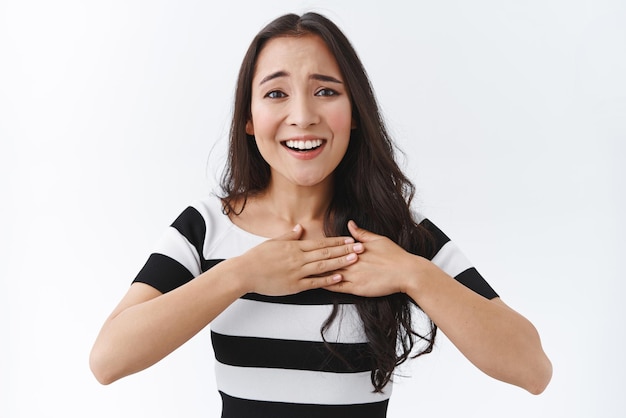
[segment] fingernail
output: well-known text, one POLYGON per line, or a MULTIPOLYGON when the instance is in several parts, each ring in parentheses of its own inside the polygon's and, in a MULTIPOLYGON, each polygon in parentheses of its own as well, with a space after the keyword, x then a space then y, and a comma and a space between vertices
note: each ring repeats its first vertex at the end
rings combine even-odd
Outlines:
POLYGON ((352 247, 353 249, 353 251, 358 252, 363 251, 363 247, 364 248, 362 243, 357 243, 352 247))
POLYGON ((349 261, 354 261, 357 257, 358 256, 354 253, 350 253, 352 254, 347 255, 346 260, 349 261))
POLYGON ((338 274, 333 276, 332 275, 332 280, 333 282, 337 282, 341 281, 342 277, 342 276, 338 274))
POLYGON ((292 231, 295 232, 300 232, 301 228, 302 228, 300 224, 296 224, 293 229, 292 231))
POLYGON ((349 244, 354 243, 354 239, 352 238, 346 238, 344 241, 345 244, 349 244))

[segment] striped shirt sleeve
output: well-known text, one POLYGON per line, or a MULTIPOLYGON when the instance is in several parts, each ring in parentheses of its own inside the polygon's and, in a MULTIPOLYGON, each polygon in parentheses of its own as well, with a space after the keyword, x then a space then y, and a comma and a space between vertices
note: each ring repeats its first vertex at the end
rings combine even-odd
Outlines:
POLYGON ((190 206, 184 210, 166 231, 159 241, 154 251, 133 281, 148 284, 163 293, 168 292, 188 282, 202 272, 205 261, 202 256, 202 250, 204 243, 206 231, 206 224, 204 219, 197 209, 190 206))
POLYGON ((420 223, 431 235, 433 239, 432 257, 431 261, 445 272, 470 289, 488 299, 492 299, 498 297, 498 295, 467 258, 450 238, 433 223, 429 219, 423 218, 420 223))

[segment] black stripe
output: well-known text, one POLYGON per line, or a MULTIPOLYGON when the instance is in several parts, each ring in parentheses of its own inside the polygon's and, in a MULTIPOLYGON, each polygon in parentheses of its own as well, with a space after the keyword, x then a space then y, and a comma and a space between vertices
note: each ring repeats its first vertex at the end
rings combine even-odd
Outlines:
POLYGON ((423 227, 431 234, 432 239, 428 244, 426 249, 425 254, 427 254, 426 258, 430 260, 437 254, 446 243, 450 241, 450 238, 434 224, 428 219, 425 219, 419 224, 423 227))
POLYGON ((200 262, 201 271, 205 272, 225 259, 215 259, 205 260, 203 256, 203 250, 206 237, 206 224, 205 220, 198 210, 190 206, 183 211, 171 225, 174 228, 193 245, 201 261, 200 262))
POLYGON ((318 371, 340 373, 349 373, 370 371, 373 367, 372 360, 367 343, 348 344, 344 343, 329 343, 330 349, 322 342, 301 341, 250 337, 228 336, 211 331, 211 337, 216 358, 220 363, 233 366, 318 371))
POLYGON ((275 402, 248 400, 232 397, 220 391, 223 405, 222 412, 222 418, 385 418, 388 405, 388 400, 373 403, 346 405, 328 405, 302 404, 275 402))
POLYGON ((193 277, 192 273, 185 267, 175 260, 167 256, 153 252, 150 256, 144 266, 137 275, 133 282, 140 282, 145 283, 155 288, 161 292, 166 293, 190 281, 193 277))
POLYGON ((171 226, 177 230, 193 245, 196 250, 197 254, 202 255, 203 253, 203 248, 206 235, 206 224, 204 219, 197 209, 190 206, 185 209, 176 219, 171 226))
POLYGON ((495 291, 480 274, 474 267, 471 267, 459 274, 455 278, 456 280, 470 289, 488 299, 492 299, 498 297, 498 295, 495 291))
POLYGON ((267 296, 254 293, 245 294, 242 298, 244 299, 264 302, 285 304, 302 305, 331 305, 335 302, 341 304, 353 304, 362 298, 354 295, 333 292, 323 289, 313 289, 291 295, 283 296, 267 296))
POLYGON ((212 259, 206 260, 202 257, 202 253, 200 253, 201 261, 201 266, 202 272, 205 272, 216 265, 225 260, 223 259, 212 259))

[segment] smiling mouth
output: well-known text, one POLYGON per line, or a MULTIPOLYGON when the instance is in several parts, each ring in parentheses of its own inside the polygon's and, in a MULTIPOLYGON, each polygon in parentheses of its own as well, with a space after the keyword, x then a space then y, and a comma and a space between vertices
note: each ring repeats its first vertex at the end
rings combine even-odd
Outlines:
POLYGON ((314 139, 312 140, 288 140, 283 142, 283 145, 287 147, 288 149, 300 152, 305 152, 315 150, 322 146, 325 140, 319 139, 314 139))

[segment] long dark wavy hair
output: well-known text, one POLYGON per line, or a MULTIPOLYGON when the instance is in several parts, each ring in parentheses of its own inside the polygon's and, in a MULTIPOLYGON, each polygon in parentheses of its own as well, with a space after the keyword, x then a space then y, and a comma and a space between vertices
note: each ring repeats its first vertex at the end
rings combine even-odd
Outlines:
MULTIPOLYGON (((233 119, 231 127, 228 160, 221 182, 225 212, 237 214, 244 210, 247 198, 266 189, 270 181, 270 167, 262 157, 253 138, 245 132, 246 123, 251 117, 252 83, 257 57, 268 40, 278 37, 299 37, 314 34, 322 39, 336 59, 351 99, 353 116, 356 126, 352 131, 347 152, 333 174, 334 192, 324 220, 324 231, 327 236, 349 235, 346 224, 351 218, 361 227, 389 238, 408 251, 423 256, 430 256, 429 234, 414 220, 409 206, 414 195, 414 186, 402 172, 394 158, 394 145, 387 132, 365 69, 350 42, 334 23, 318 13, 307 13, 301 16, 290 14, 279 17, 262 29, 252 42, 242 62, 236 88, 233 119), (243 202, 243 206, 235 207, 238 202, 243 202)), ((420 334, 415 329, 412 320, 412 312, 416 305, 407 295, 400 293, 378 298, 358 298, 356 305, 363 323, 373 361, 371 380, 376 392, 381 392, 390 380, 396 367, 408 359, 413 351, 415 357, 432 351, 437 329, 434 323, 428 319, 429 330, 420 334)), ((333 312, 321 328, 322 335, 338 314, 338 304, 334 305, 333 312)))

